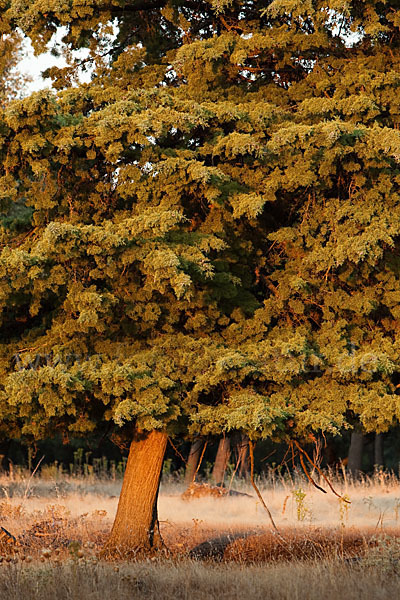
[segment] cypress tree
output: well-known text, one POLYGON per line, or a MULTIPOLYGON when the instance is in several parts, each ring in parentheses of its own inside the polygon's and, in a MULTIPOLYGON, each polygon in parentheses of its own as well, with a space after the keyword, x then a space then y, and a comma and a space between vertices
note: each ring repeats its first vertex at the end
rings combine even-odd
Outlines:
POLYGON ((18 204, 29 212, 18 231, 3 227, 0 253, 1 371, 0 400, 3 430, 37 439, 61 430, 65 436, 92 431, 106 420, 125 430, 132 441, 118 512, 109 543, 110 550, 148 549, 160 545, 156 508, 159 479, 167 435, 202 436, 239 432, 251 439, 308 440, 316 432, 333 432, 359 424, 367 431, 383 432, 400 418, 394 376, 399 364, 398 319, 400 315, 399 264, 400 200, 399 75, 400 3, 276 0, 268 4, 254 0, 155 0, 40 2, 9 0, 2 3, 2 34, 9 34, 18 28, 30 37, 37 52, 43 51, 57 28, 63 25, 69 65, 47 70, 56 91, 42 91, 7 105, 2 112, 0 139, 0 190, 2 215, 7 218, 18 204), (78 83, 81 69, 91 69, 91 83, 78 83), (89 52, 84 60, 72 51, 84 48, 89 52))

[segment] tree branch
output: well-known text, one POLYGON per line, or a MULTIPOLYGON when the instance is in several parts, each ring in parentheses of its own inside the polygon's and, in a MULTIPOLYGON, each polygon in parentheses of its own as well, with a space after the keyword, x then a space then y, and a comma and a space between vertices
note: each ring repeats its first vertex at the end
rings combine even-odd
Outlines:
POLYGON ((250 466, 251 464, 251 482, 254 489, 262 505, 266 511, 268 515, 274 531, 280 535, 279 531, 275 523, 271 513, 266 504, 255 482, 254 477, 254 446, 253 441, 249 440, 250 466))

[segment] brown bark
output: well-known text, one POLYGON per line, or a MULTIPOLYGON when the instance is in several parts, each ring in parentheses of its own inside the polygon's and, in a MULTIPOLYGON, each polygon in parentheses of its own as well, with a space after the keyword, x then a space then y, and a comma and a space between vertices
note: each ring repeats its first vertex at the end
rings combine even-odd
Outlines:
POLYGON ((384 467, 383 442, 383 434, 379 434, 377 433, 375 434, 374 445, 374 466, 377 467, 384 467))
POLYGON ((162 540, 159 532, 157 508, 157 503, 161 472, 167 440, 167 434, 157 431, 142 433, 136 432, 131 445, 118 506, 117 512, 110 536, 104 552, 122 555, 161 548, 162 540))
POLYGON ((248 436, 242 435, 238 444, 238 473, 239 477, 246 478, 249 476, 249 472, 248 449, 248 436))
POLYGON ((230 439, 227 437, 225 437, 220 440, 218 449, 212 473, 212 478, 216 484, 222 484, 224 480, 225 471, 229 460, 230 454, 230 439))
POLYGON ((185 484, 190 485, 194 480, 204 442, 202 439, 197 439, 192 443, 187 462, 185 474, 185 484))
POLYGON ((351 441, 349 451, 347 467, 351 474, 356 477, 360 474, 362 467, 363 448, 364 442, 364 438, 362 433, 355 431, 351 435, 351 441))

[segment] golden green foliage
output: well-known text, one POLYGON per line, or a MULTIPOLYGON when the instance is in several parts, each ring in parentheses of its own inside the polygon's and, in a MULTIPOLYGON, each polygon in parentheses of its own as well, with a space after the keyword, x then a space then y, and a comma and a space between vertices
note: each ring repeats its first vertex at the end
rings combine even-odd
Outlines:
POLYGON ((368 430, 384 431, 400 418, 398 392, 400 291, 399 281, 400 187, 400 136, 399 129, 400 4, 370 1, 311 2, 197 1, 40 1, 10 0, 2 4, 3 32, 21 28, 40 52, 60 25, 64 26, 69 66, 48 70, 58 91, 42 91, 7 105, 2 112, 0 135, 0 196, 2 212, 7 217, 20 208, 26 221, 16 229, 5 225, 1 231, 0 280, 1 339, 0 356, 1 385, 0 400, 4 426, 36 438, 58 429, 82 433, 107 420, 121 425, 134 421, 140 429, 167 428, 169 433, 214 434, 240 429, 252 438, 304 436, 313 431, 337 431, 358 421, 368 430), (90 48, 83 65, 92 69, 92 82, 76 85, 76 72, 81 67, 71 49, 90 48))
POLYGON ((22 56, 22 42, 23 38, 20 32, 16 31, 11 34, 3 34, 0 38, 0 105, 3 107, 11 100, 19 96, 23 90, 24 86, 30 79, 30 77, 21 73, 18 69, 18 64, 22 56))

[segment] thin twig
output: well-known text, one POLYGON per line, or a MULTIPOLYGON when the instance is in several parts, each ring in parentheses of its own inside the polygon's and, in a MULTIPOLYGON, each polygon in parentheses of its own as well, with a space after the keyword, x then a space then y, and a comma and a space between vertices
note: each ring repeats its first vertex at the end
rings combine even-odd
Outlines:
POLYGON ((280 533, 275 523, 271 513, 266 504, 254 480, 254 453, 253 451, 254 447, 253 443, 250 439, 248 443, 249 445, 250 462, 251 468, 251 482, 254 489, 262 505, 267 513, 273 528, 276 533, 280 534, 280 533))
POLYGON ((187 465, 187 461, 179 451, 173 443, 170 437, 168 435, 168 438, 167 438, 170 444, 177 455, 178 456, 180 457, 185 464, 186 465, 187 465))
POLYGON ((319 467, 319 466, 314 463, 307 453, 300 445, 295 439, 294 442, 300 453, 300 457, 303 454, 312 466, 317 470, 320 475, 326 482, 333 493, 339 498, 345 502, 351 505, 351 501, 347 500, 347 499, 336 492, 329 480, 322 471, 319 467))
MULTIPOLYGON (((274 450, 271 452, 263 458, 262 457, 261 462, 264 462, 265 461, 277 452, 277 450, 274 450)), ((285 456, 284 459, 286 456, 285 454, 285 456)))
POLYGON ((306 476, 310 483, 319 490, 324 493, 328 493, 314 481, 312 477, 308 471, 304 461, 303 455, 301 452, 299 455, 301 465, 306 476))
POLYGON ((241 462, 242 457, 241 450, 239 450, 238 457, 235 468, 232 473, 228 487, 228 493, 231 489, 231 488, 233 481, 235 475, 241 462))
POLYGON ((192 482, 192 485, 195 481, 195 479, 200 468, 207 446, 208 442, 206 441, 203 448, 199 461, 199 462, 193 476, 191 484, 192 482))
POLYGON ((43 455, 37 464, 35 468, 32 472, 28 480, 21 505, 21 509, 22 508, 27 498, 28 493, 30 485, 31 482, 39 467, 41 463, 45 457, 45 455, 43 455))

